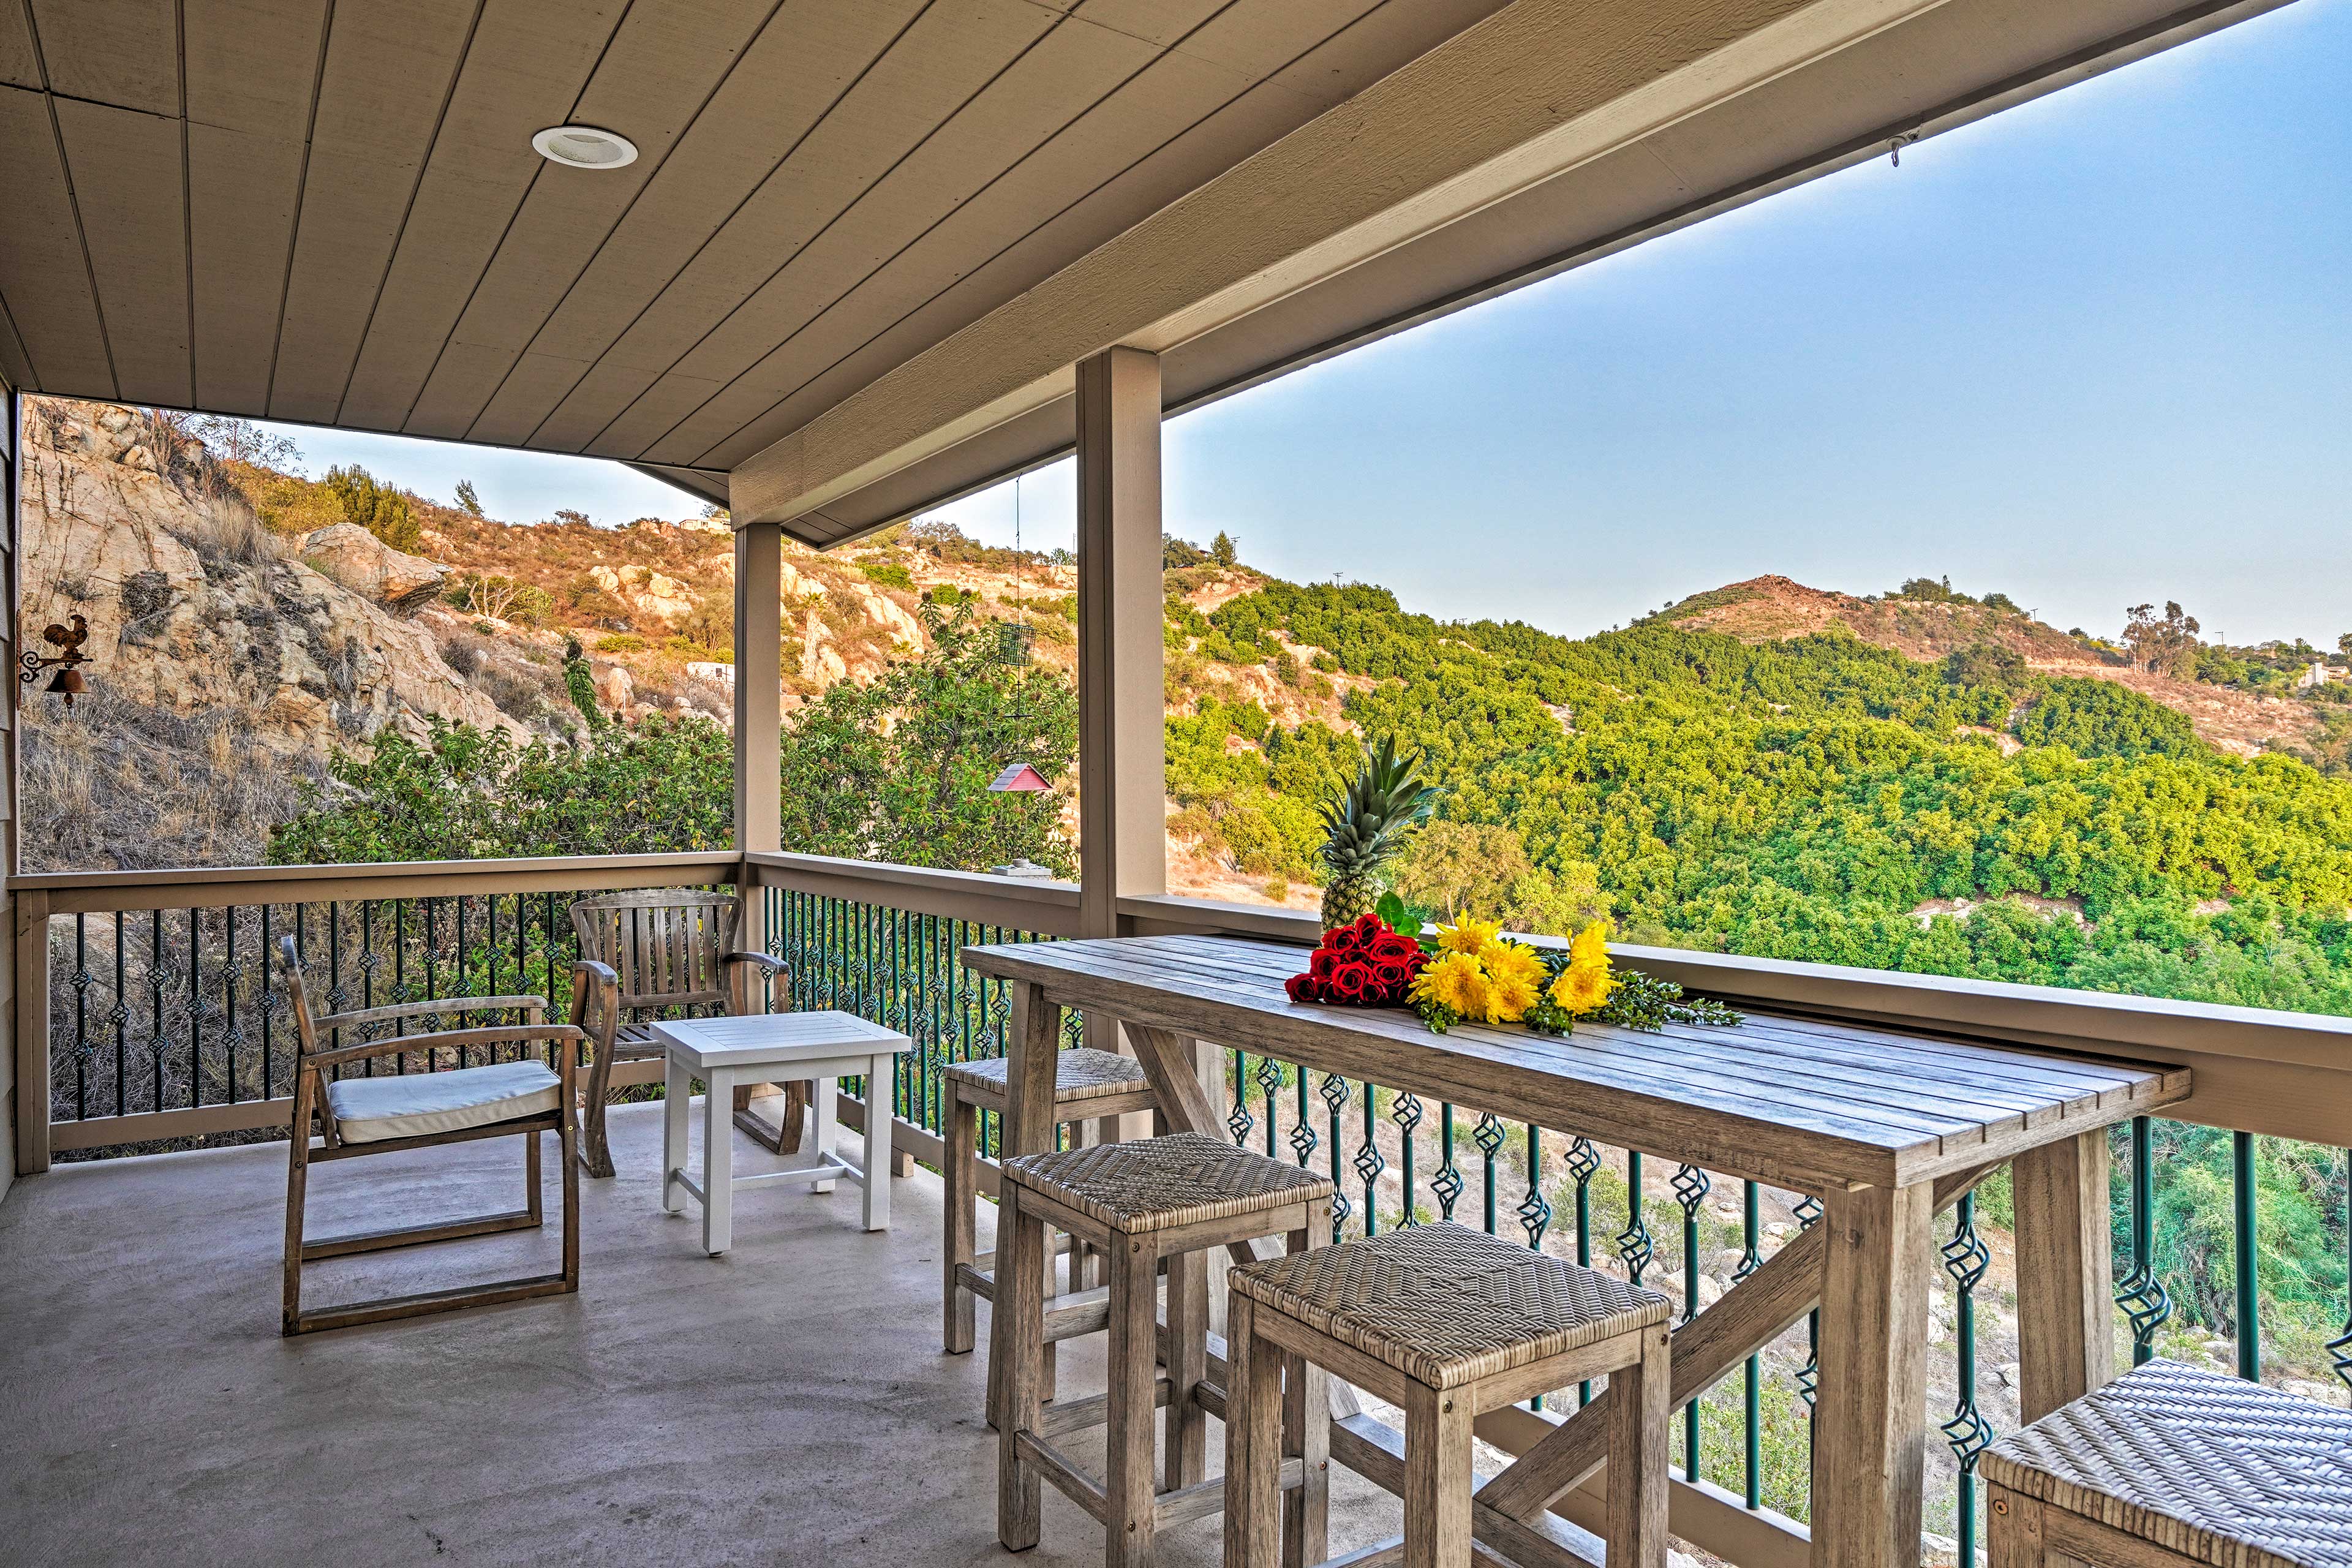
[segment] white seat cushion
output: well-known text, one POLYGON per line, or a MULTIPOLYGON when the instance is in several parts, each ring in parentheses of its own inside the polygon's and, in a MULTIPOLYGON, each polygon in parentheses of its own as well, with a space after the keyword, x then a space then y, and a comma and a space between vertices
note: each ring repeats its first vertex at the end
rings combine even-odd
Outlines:
POLYGON ((455 1070, 340 1080, 328 1087, 328 1101, 344 1142, 362 1142, 414 1137, 482 1126, 553 1110, 561 1102, 560 1077, 541 1060, 522 1059, 455 1070))

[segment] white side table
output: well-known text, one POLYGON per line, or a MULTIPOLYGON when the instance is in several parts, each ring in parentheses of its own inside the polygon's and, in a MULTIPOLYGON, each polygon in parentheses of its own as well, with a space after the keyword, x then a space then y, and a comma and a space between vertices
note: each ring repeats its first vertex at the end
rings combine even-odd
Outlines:
POLYGON ((848 1013, 823 1011, 656 1022, 650 1029, 666 1046, 663 1205, 671 1214, 682 1210, 678 1188, 694 1196, 703 1206, 703 1249, 713 1257, 728 1251, 731 1239, 731 1194, 734 1187, 784 1181, 806 1183, 813 1192, 830 1192, 835 1178, 846 1176, 863 1187, 863 1226, 867 1232, 887 1229, 891 1125, 897 1055, 911 1047, 909 1038, 848 1013), (815 1079, 814 1164, 736 1178, 731 1173, 732 1101, 736 1085, 815 1079), (867 1082, 863 1162, 852 1166, 833 1152, 836 1079, 862 1075, 867 1082), (703 1164, 699 1182, 686 1172, 690 1080, 698 1076, 707 1086, 703 1164))

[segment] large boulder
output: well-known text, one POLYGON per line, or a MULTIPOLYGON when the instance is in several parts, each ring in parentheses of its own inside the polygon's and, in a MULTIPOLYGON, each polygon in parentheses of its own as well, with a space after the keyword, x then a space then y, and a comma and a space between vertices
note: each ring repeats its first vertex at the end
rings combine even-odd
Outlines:
POLYGON ((363 528, 346 521, 316 531, 303 537, 298 552, 303 563, 352 591, 365 595, 396 613, 410 614, 436 599, 448 574, 446 568, 391 547, 363 528))

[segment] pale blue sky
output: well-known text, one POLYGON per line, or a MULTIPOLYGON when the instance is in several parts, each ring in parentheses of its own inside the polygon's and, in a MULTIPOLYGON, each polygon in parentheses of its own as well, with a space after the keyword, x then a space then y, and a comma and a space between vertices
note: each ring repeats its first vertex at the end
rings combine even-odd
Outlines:
MULTIPOLYGON (((1444 616, 1511 616, 1572 635, 1617 624, 1678 596, 1768 571, 1857 593, 1926 572, 1973 591, 2003 590, 2058 625, 2114 631, 2129 604, 2174 596, 2231 641, 2301 635, 2329 647, 2352 618, 2352 0, 2304 0, 2275 13, 1908 150, 1898 170, 1880 159, 1174 420, 1167 430, 1169 527, 1198 540, 1229 529, 1250 563, 1297 580, 1345 574, 1393 586, 1408 606, 1444 616)), ((529 519, 573 504, 601 521, 691 513, 685 498, 614 466, 298 430, 314 469, 355 458, 440 497, 470 474, 493 513, 529 519)), ((1027 543, 1070 542, 1073 475, 1065 462, 1023 484, 1027 543)), ((947 509, 970 532, 1010 541, 1010 486, 947 509)))

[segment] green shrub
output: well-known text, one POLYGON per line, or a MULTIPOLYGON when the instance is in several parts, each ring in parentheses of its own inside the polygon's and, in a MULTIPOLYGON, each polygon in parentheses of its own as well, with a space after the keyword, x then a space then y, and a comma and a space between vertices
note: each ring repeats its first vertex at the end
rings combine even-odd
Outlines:
POLYGON ((339 502, 346 520, 362 526, 395 550, 413 551, 421 542, 422 525, 414 515, 407 495, 376 479, 362 468, 355 465, 349 468, 331 468, 324 482, 339 502))
POLYGON ((595 646, 595 651, 605 654, 619 654, 643 651, 650 646, 645 637, 632 633, 610 634, 599 638, 595 646))

